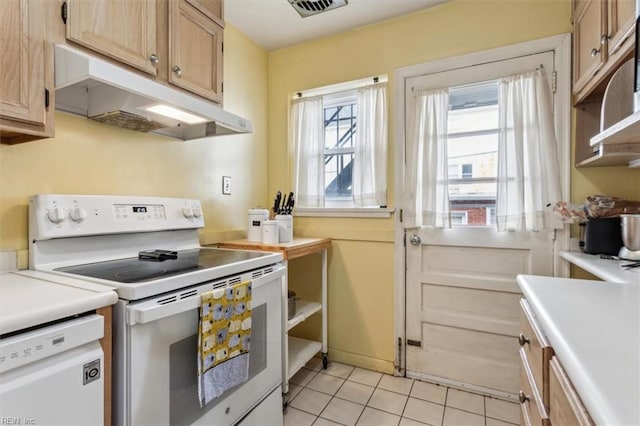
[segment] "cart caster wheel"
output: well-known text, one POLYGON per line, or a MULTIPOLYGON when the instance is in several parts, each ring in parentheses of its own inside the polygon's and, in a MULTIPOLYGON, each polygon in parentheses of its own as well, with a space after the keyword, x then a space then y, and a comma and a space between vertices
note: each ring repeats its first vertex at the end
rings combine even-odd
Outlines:
POLYGON ((323 354, 322 361, 323 369, 327 369, 328 363, 328 359, 326 354, 323 354))

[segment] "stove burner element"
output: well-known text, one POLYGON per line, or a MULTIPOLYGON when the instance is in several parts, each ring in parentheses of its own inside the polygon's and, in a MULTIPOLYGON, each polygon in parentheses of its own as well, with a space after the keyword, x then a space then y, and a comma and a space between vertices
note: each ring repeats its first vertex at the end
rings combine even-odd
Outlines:
POLYGON ((155 267, 152 269, 147 268, 147 271, 143 271, 145 266, 142 262, 141 264, 137 265, 130 269, 115 272, 114 276, 116 281, 127 282, 138 279, 142 276, 149 278, 159 277, 166 274, 167 270, 163 268, 159 268, 155 267))

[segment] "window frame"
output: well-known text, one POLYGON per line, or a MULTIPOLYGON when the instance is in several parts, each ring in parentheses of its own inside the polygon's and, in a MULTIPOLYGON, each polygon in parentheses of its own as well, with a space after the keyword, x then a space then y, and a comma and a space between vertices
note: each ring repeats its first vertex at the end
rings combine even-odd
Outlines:
MULTIPOLYGON (((360 218, 389 218, 395 212, 395 208, 390 208, 386 206, 354 207, 353 199, 349 200, 331 199, 325 198, 325 207, 315 207, 313 208, 296 206, 292 214, 301 217, 337 217, 360 218)), ((364 87, 378 83, 384 83, 388 82, 388 75, 379 75, 361 79, 325 86, 291 94, 291 99, 303 97, 323 96, 323 108, 335 106, 342 104, 347 99, 349 99, 349 91, 355 94, 358 88, 364 87), (325 97, 330 97, 330 102, 325 103, 325 97)))

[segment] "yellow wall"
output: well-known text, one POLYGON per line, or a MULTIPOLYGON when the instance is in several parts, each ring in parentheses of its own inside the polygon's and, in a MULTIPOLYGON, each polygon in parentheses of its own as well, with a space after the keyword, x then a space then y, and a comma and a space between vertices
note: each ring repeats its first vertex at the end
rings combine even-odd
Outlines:
POLYGON ((258 204, 267 205, 267 92, 268 60, 267 53, 231 26, 225 28, 225 108, 253 121, 255 132, 250 135, 224 136, 187 142, 125 130, 61 113, 56 113, 56 138, 11 146, 0 144, 0 250, 19 250, 21 267, 27 267, 27 205, 29 196, 38 193, 114 194, 158 196, 192 197, 202 200, 206 226, 201 235, 201 243, 209 243, 230 237, 241 238, 247 223, 246 209, 258 204), (221 195, 221 178, 224 174, 232 177, 232 195, 221 195))
MULTIPOLYGON (((272 52, 269 56, 269 148, 269 192, 291 187, 291 147, 287 141, 288 100, 294 92, 380 74, 388 74, 390 83, 388 89, 390 159, 388 176, 390 184, 389 199, 392 208, 396 197, 393 193, 394 95, 394 69, 410 65, 545 37, 570 32, 571 0, 521 0, 483 1, 458 0, 409 16, 272 52)), ((355 361, 361 366, 392 372, 394 358, 393 323, 394 304, 393 297, 393 219, 375 219, 363 220, 296 217, 294 227, 297 234, 305 236, 329 236, 335 239, 329 259, 329 350, 331 358, 347 362, 355 361)), ((603 169, 582 169, 572 171, 572 201, 582 203, 586 194, 605 193, 639 199, 638 172, 618 167, 603 169)), ((310 280, 305 272, 313 264, 292 265, 292 281, 299 285, 310 280)), ((302 334, 314 335, 313 327, 303 327, 302 334)))
MULTIPOLYGON (((21 250, 21 266, 26 267, 28 197, 33 194, 50 192, 71 193, 124 194, 194 197, 202 200, 207 225, 201 236, 201 243, 239 237, 246 227, 246 209, 258 205, 268 206, 276 190, 290 191, 291 155, 287 140, 288 96, 297 91, 379 74, 387 74, 390 79, 388 94, 390 137, 389 181, 392 188, 394 128, 393 72, 395 68, 563 33, 570 32, 570 0, 457 0, 427 11, 274 52, 266 53, 228 24, 225 30, 225 108, 253 120, 255 134, 184 142, 122 130, 62 114, 56 114, 56 138, 13 146, 0 145, 0 250, 21 250), (222 175, 232 176, 233 196, 221 196, 222 175)), ((320 219, 296 217, 294 225, 297 235, 333 237, 334 243, 329 255, 329 342, 331 358, 387 372, 392 372, 394 355, 393 328, 393 221, 389 219, 320 219)), ((573 170, 571 200, 580 203, 587 194, 602 193, 640 199, 637 184, 638 172, 619 168, 573 170)), ((310 285, 297 289, 303 295, 317 290, 317 256, 291 262, 292 287, 310 285)), ((303 325, 302 333, 317 333, 317 323, 303 325)), ((390 191, 390 206, 396 196, 390 191)))

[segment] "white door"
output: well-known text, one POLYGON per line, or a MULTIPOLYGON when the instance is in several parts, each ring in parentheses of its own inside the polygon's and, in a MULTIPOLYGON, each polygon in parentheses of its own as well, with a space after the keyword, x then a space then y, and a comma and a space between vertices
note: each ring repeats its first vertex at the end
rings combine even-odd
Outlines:
MULTIPOLYGON (((554 63, 554 52, 550 52, 435 73, 407 79, 405 93, 406 135, 412 134, 415 111, 414 90, 444 87, 464 89, 457 92, 450 90, 449 137, 449 189, 454 227, 445 229, 415 228, 405 230, 406 294, 406 375, 454 384, 497 395, 514 396, 518 389, 518 301, 521 296, 515 278, 519 274, 553 275, 553 232, 497 232, 494 224, 495 206, 495 173, 486 170, 495 162, 497 155, 490 139, 495 138, 497 148, 497 126, 492 126, 492 107, 497 117, 497 84, 494 94, 491 82, 502 76, 529 71, 541 66, 546 70, 550 81, 554 63), (469 125, 476 120, 478 126, 469 125)), ((405 146, 405 152, 412 152, 411 146, 405 146)), ((414 138, 406 138, 407 144, 414 138)))

